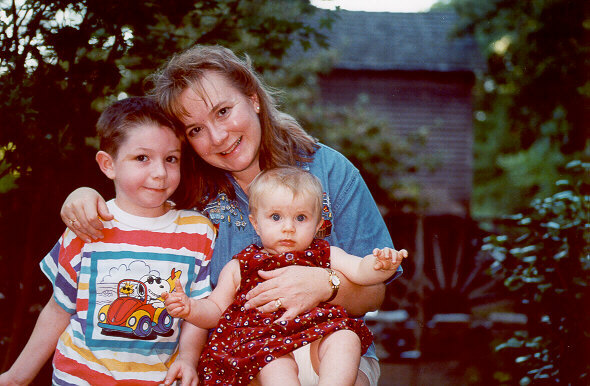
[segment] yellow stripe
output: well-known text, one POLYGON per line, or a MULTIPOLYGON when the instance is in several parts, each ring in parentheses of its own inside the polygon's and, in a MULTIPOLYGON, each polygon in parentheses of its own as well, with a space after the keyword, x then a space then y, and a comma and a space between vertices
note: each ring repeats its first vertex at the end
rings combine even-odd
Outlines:
POLYGON ((211 222, 207 217, 203 216, 187 216, 185 217, 178 217, 175 221, 176 224, 181 225, 202 224, 208 225, 208 226, 212 227, 212 223, 211 222))
POLYGON ((155 371, 162 371, 166 372, 168 369, 165 364, 161 363, 153 364, 153 365, 135 362, 124 362, 114 359, 108 359, 104 358, 99 360, 95 357, 91 351, 77 346, 73 343, 70 334, 64 333, 61 338, 64 344, 76 352, 85 360, 88 362, 96 363, 104 367, 111 372, 133 372, 137 373, 155 371))
POLYGON ((78 289, 81 290, 88 290, 89 288, 89 283, 79 283, 78 285, 78 289))

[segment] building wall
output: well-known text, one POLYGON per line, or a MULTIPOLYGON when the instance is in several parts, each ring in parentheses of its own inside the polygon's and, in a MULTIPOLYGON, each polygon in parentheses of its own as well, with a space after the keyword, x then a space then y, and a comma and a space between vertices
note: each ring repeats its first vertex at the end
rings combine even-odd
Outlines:
POLYGON ((450 73, 434 72, 380 71, 335 70, 320 79, 321 97, 326 102, 340 105, 353 104, 360 94, 365 94, 376 111, 391 119, 396 131, 402 136, 407 135, 423 127, 427 128, 429 133, 425 151, 436 158, 438 168, 435 172, 421 171, 417 175, 426 196, 432 202, 430 213, 444 213, 465 214, 468 208, 472 187, 472 148, 473 144, 471 95, 474 82, 473 74, 469 72, 450 73))

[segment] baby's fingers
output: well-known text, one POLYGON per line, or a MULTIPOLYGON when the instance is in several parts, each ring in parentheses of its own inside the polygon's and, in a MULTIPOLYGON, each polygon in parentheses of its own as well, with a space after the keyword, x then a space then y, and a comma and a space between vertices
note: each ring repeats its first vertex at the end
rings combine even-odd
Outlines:
POLYGON ((385 265, 384 265, 383 261, 382 261, 378 259, 376 261, 375 259, 374 270, 380 270, 385 269, 385 265))
POLYGON ((180 304, 176 303, 165 306, 167 307, 166 308, 166 309, 169 314, 174 317, 181 317, 184 313, 184 306, 180 304))

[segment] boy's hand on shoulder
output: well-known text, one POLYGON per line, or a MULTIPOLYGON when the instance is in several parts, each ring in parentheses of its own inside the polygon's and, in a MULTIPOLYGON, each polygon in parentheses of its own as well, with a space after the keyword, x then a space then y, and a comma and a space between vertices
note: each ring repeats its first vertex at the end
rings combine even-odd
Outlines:
POLYGON ((170 293, 163 293, 162 296, 167 311, 172 317, 183 318, 183 319, 190 315, 191 305, 190 300, 184 291, 181 284, 176 280, 174 290, 170 293))
POLYGON ((382 249, 376 248, 373 250, 373 254, 376 258, 374 269, 383 271, 392 270, 397 270, 401 263, 403 259, 408 257, 408 252, 404 249, 398 251, 391 248, 387 247, 382 249))

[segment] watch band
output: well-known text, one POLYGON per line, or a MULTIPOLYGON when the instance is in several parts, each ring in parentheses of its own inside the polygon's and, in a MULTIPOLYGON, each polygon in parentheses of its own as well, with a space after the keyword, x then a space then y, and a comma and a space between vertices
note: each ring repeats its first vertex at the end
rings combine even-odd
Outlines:
POLYGON ((329 283, 332 289, 332 293, 331 296, 324 302, 329 302, 333 300, 337 295, 339 288, 340 284, 340 280, 338 276, 336 275, 335 271, 329 268, 325 268, 328 272, 330 276, 329 277, 329 283))

